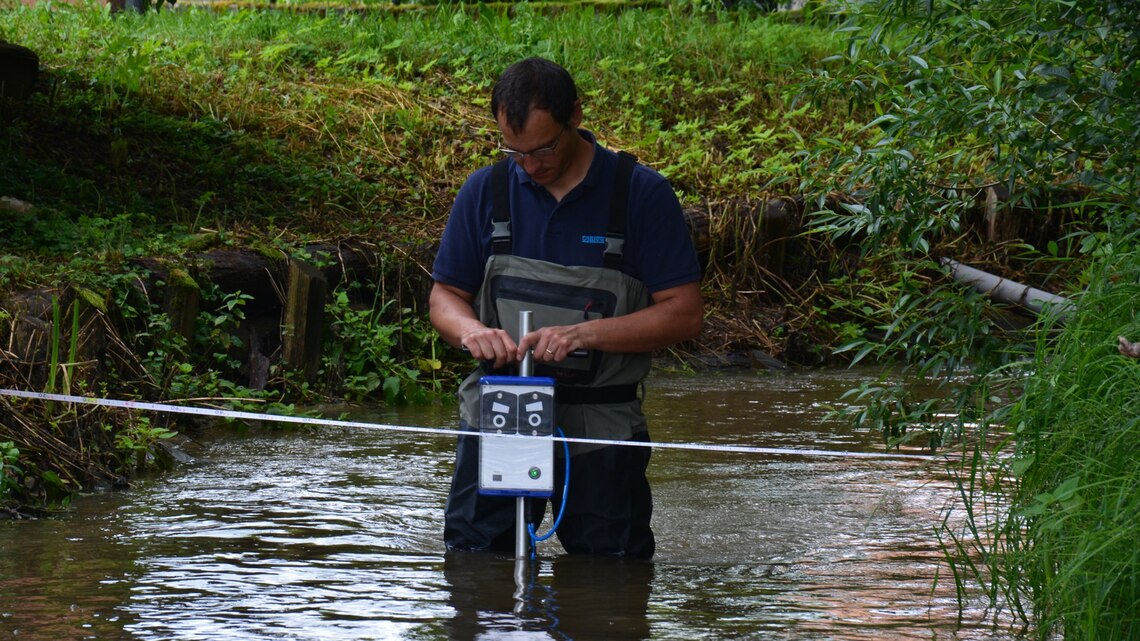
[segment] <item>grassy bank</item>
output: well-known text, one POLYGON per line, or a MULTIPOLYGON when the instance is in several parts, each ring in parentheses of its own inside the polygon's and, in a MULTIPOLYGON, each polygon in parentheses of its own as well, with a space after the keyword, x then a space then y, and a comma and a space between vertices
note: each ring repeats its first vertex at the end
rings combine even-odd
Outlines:
POLYGON ((1012 417, 1018 433, 1017 452, 1010 469, 1019 481, 1014 496, 1015 511, 1005 530, 1011 535, 1001 577, 1011 586, 1027 591, 1041 632, 1058 630, 1068 641, 1134 639, 1140 634, 1140 555, 1135 542, 1140 539, 1140 375, 1140 360, 1120 353, 1118 338, 1140 336, 1140 254, 1133 252, 1103 266, 1091 275, 1090 290, 1076 319, 1067 325, 1057 343, 1039 346, 1035 372, 1012 417))
MULTIPOLYGON (((28 198, 40 184, 40 201, 72 213, 143 209, 159 223, 223 227, 239 224, 290 224, 309 229, 380 234, 391 228, 431 237, 446 214, 454 191, 468 172, 492 159, 496 136, 488 110, 488 90, 500 69, 527 54, 549 56, 573 70, 585 95, 586 119, 608 145, 632 151, 670 177, 688 205, 791 192, 798 188, 796 154, 806 137, 842 133, 848 116, 845 104, 830 112, 807 106, 792 112, 782 95, 798 69, 812 66, 841 46, 828 30, 734 14, 724 21, 667 11, 632 11, 605 15, 583 10, 544 15, 521 6, 510 14, 474 6, 422 11, 322 17, 283 12, 213 12, 192 9, 141 16, 60 9, 17 10, 4 15, 3 37, 36 50, 49 74, 44 83, 55 126, 105 146, 84 155, 91 167, 71 167, 64 175, 39 139, 12 137, 8 144, 16 154, 5 167, 4 190, 28 198), (125 188, 97 194, 92 183, 101 178, 125 188)), ((56 149, 83 155, 84 149, 56 149)))
MULTIPOLYGON (((463 177, 492 158, 497 137, 488 110, 488 89, 502 67, 526 55, 546 55, 573 70, 585 96, 586 121, 607 145, 631 151, 670 178, 688 207, 707 216, 712 244, 707 287, 712 303, 738 309, 758 296, 794 295, 800 304, 811 299, 758 266, 757 206, 767 197, 799 195, 806 172, 798 154, 815 137, 857 142, 868 135, 851 126, 848 102, 795 103, 784 95, 801 69, 811 68, 843 46, 830 29, 743 13, 693 14, 680 5, 675 9, 596 12, 591 8, 562 8, 550 15, 523 4, 513 8, 455 5, 428 10, 320 15, 283 12, 181 10, 141 16, 59 8, 5 11, 0 36, 36 50, 46 71, 40 94, 13 112, 0 169, 0 192, 40 207, 35 218, 2 223, 11 253, 23 257, 71 253, 76 248, 145 253, 176 253, 192 237, 200 246, 211 240, 197 235, 225 233, 220 242, 298 244, 298 237, 358 237, 386 243, 433 243, 463 177)), ((760 326, 783 324, 783 337, 772 340, 747 318, 707 338, 714 347, 740 347, 759 340, 777 354, 810 325, 808 315, 792 312, 760 326)), ((54 272, 19 264, 2 270, 0 288, 39 286, 54 272)))
POLYGON ((882 333, 866 332, 842 348, 856 356, 893 362, 919 380, 939 380, 947 396, 931 402, 908 395, 908 390, 872 382, 848 397, 858 420, 878 426, 896 443, 921 434, 921 427, 977 446, 963 462, 961 492, 968 528, 947 538, 948 555, 966 600, 978 596, 970 586, 983 585, 999 626, 1022 623, 1039 639, 1124 639, 1137 637, 1137 463, 1137 361, 1120 353, 1117 339, 1138 340, 1137 240, 1140 200, 1136 170, 1140 149, 1140 115, 1136 60, 1140 55, 1134 16, 1120 4, 1089 1, 923 3, 876 0, 863 3, 846 28, 853 36, 842 63, 813 75, 812 84, 823 91, 873 102, 878 113, 866 126, 883 128, 874 148, 812 148, 852 171, 830 183, 840 192, 863 180, 876 188, 846 215, 821 215, 815 222, 831 235, 861 238, 864 255, 896 263, 896 271, 874 270, 851 287, 882 333), (998 273, 1068 296, 1079 308, 1065 319, 1049 316, 1024 331, 1007 331, 990 304, 931 278, 928 265, 947 252, 945 234, 967 233, 965 211, 976 193, 996 187, 1006 189, 1026 206, 1039 197, 1069 192, 1071 226, 1052 241, 1041 242, 1019 229, 1020 242, 994 243, 984 261, 1003 268, 998 273))

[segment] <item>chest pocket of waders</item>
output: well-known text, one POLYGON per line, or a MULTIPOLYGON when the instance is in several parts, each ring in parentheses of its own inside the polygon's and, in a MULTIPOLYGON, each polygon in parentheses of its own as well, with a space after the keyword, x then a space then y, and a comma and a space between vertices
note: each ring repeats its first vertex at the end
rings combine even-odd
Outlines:
MULTIPOLYGON (((586 321, 614 316, 618 305, 618 295, 605 289, 539 280, 534 278, 499 274, 490 276, 487 285, 498 324, 513 336, 518 336, 518 319, 520 311, 526 310, 532 313, 532 328, 571 325, 586 321)), ((603 355, 600 351, 588 351, 580 354, 572 354, 556 365, 535 362, 534 372, 536 376, 550 377, 563 384, 582 385, 591 383, 597 375, 603 355)))
MULTIPOLYGON (((601 267, 563 266, 538 260, 517 257, 512 254, 511 217, 509 192, 510 160, 506 158, 492 167, 492 254, 487 263, 479 299, 480 318, 486 325, 503 328, 513 337, 519 337, 518 324, 519 311, 532 311, 532 328, 572 325, 589 320, 626 315, 649 305, 649 296, 642 283, 621 272, 630 184, 636 163, 634 155, 619 151, 601 267)), ((638 373, 641 368, 631 368, 624 358, 607 357, 603 352, 594 351, 581 354, 572 354, 556 365, 535 363, 535 376, 549 377, 564 385, 591 385, 600 377, 624 382, 622 370, 638 373)))

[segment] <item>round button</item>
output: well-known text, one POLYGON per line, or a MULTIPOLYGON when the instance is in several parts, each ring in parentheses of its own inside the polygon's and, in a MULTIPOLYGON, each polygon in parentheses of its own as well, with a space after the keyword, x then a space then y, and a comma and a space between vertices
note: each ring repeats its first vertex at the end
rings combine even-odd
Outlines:
POLYGON ((536 480, 540 478, 542 473, 540 468, 536 467, 533 467, 529 469, 528 475, 532 480, 536 480))

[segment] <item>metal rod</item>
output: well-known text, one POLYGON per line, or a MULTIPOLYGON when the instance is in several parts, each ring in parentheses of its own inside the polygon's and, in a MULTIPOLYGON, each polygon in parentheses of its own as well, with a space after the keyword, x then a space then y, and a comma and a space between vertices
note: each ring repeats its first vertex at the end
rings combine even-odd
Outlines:
MULTIPOLYGON (((525 498, 519 495, 516 499, 516 561, 526 561, 529 545, 529 536, 527 531, 525 498)), ((518 339, 521 343, 522 338, 531 331, 532 312, 524 310, 519 312, 519 334, 518 339)), ((520 376, 528 377, 533 375, 533 354, 528 350, 525 354, 520 365, 520 376)))
POLYGON ((525 497, 519 496, 516 500, 516 560, 525 561, 528 555, 529 541, 529 537, 526 525, 525 502, 525 497))
MULTIPOLYGON (((532 312, 524 310, 519 312, 519 341, 527 334, 531 332, 532 316, 532 312)), ((528 377, 533 375, 533 354, 529 349, 524 355, 522 362, 520 364, 520 376, 528 377)))

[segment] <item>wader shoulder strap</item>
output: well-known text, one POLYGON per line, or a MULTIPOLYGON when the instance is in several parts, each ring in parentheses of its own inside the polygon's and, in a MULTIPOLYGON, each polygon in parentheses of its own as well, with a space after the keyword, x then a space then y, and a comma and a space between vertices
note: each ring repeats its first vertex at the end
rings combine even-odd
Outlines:
POLYGON ((492 254, 511 254, 510 210, 509 191, 509 158, 504 158, 493 166, 492 171, 491 184, 493 202, 492 217, 492 254))
POLYGON ((633 170, 636 163, 636 156, 624 151, 618 151, 618 163, 610 207, 609 225, 607 230, 603 260, 603 266, 612 269, 621 270, 622 261, 630 186, 633 170))
MULTIPOLYGON (((619 151, 618 165, 615 176, 615 181, 611 200, 609 220, 603 256, 603 266, 610 269, 621 270, 631 178, 637 157, 624 151, 619 151)), ((509 159, 503 159, 495 164, 492 169, 492 254, 511 254, 511 233, 510 228, 511 216, 509 194, 509 159)))

